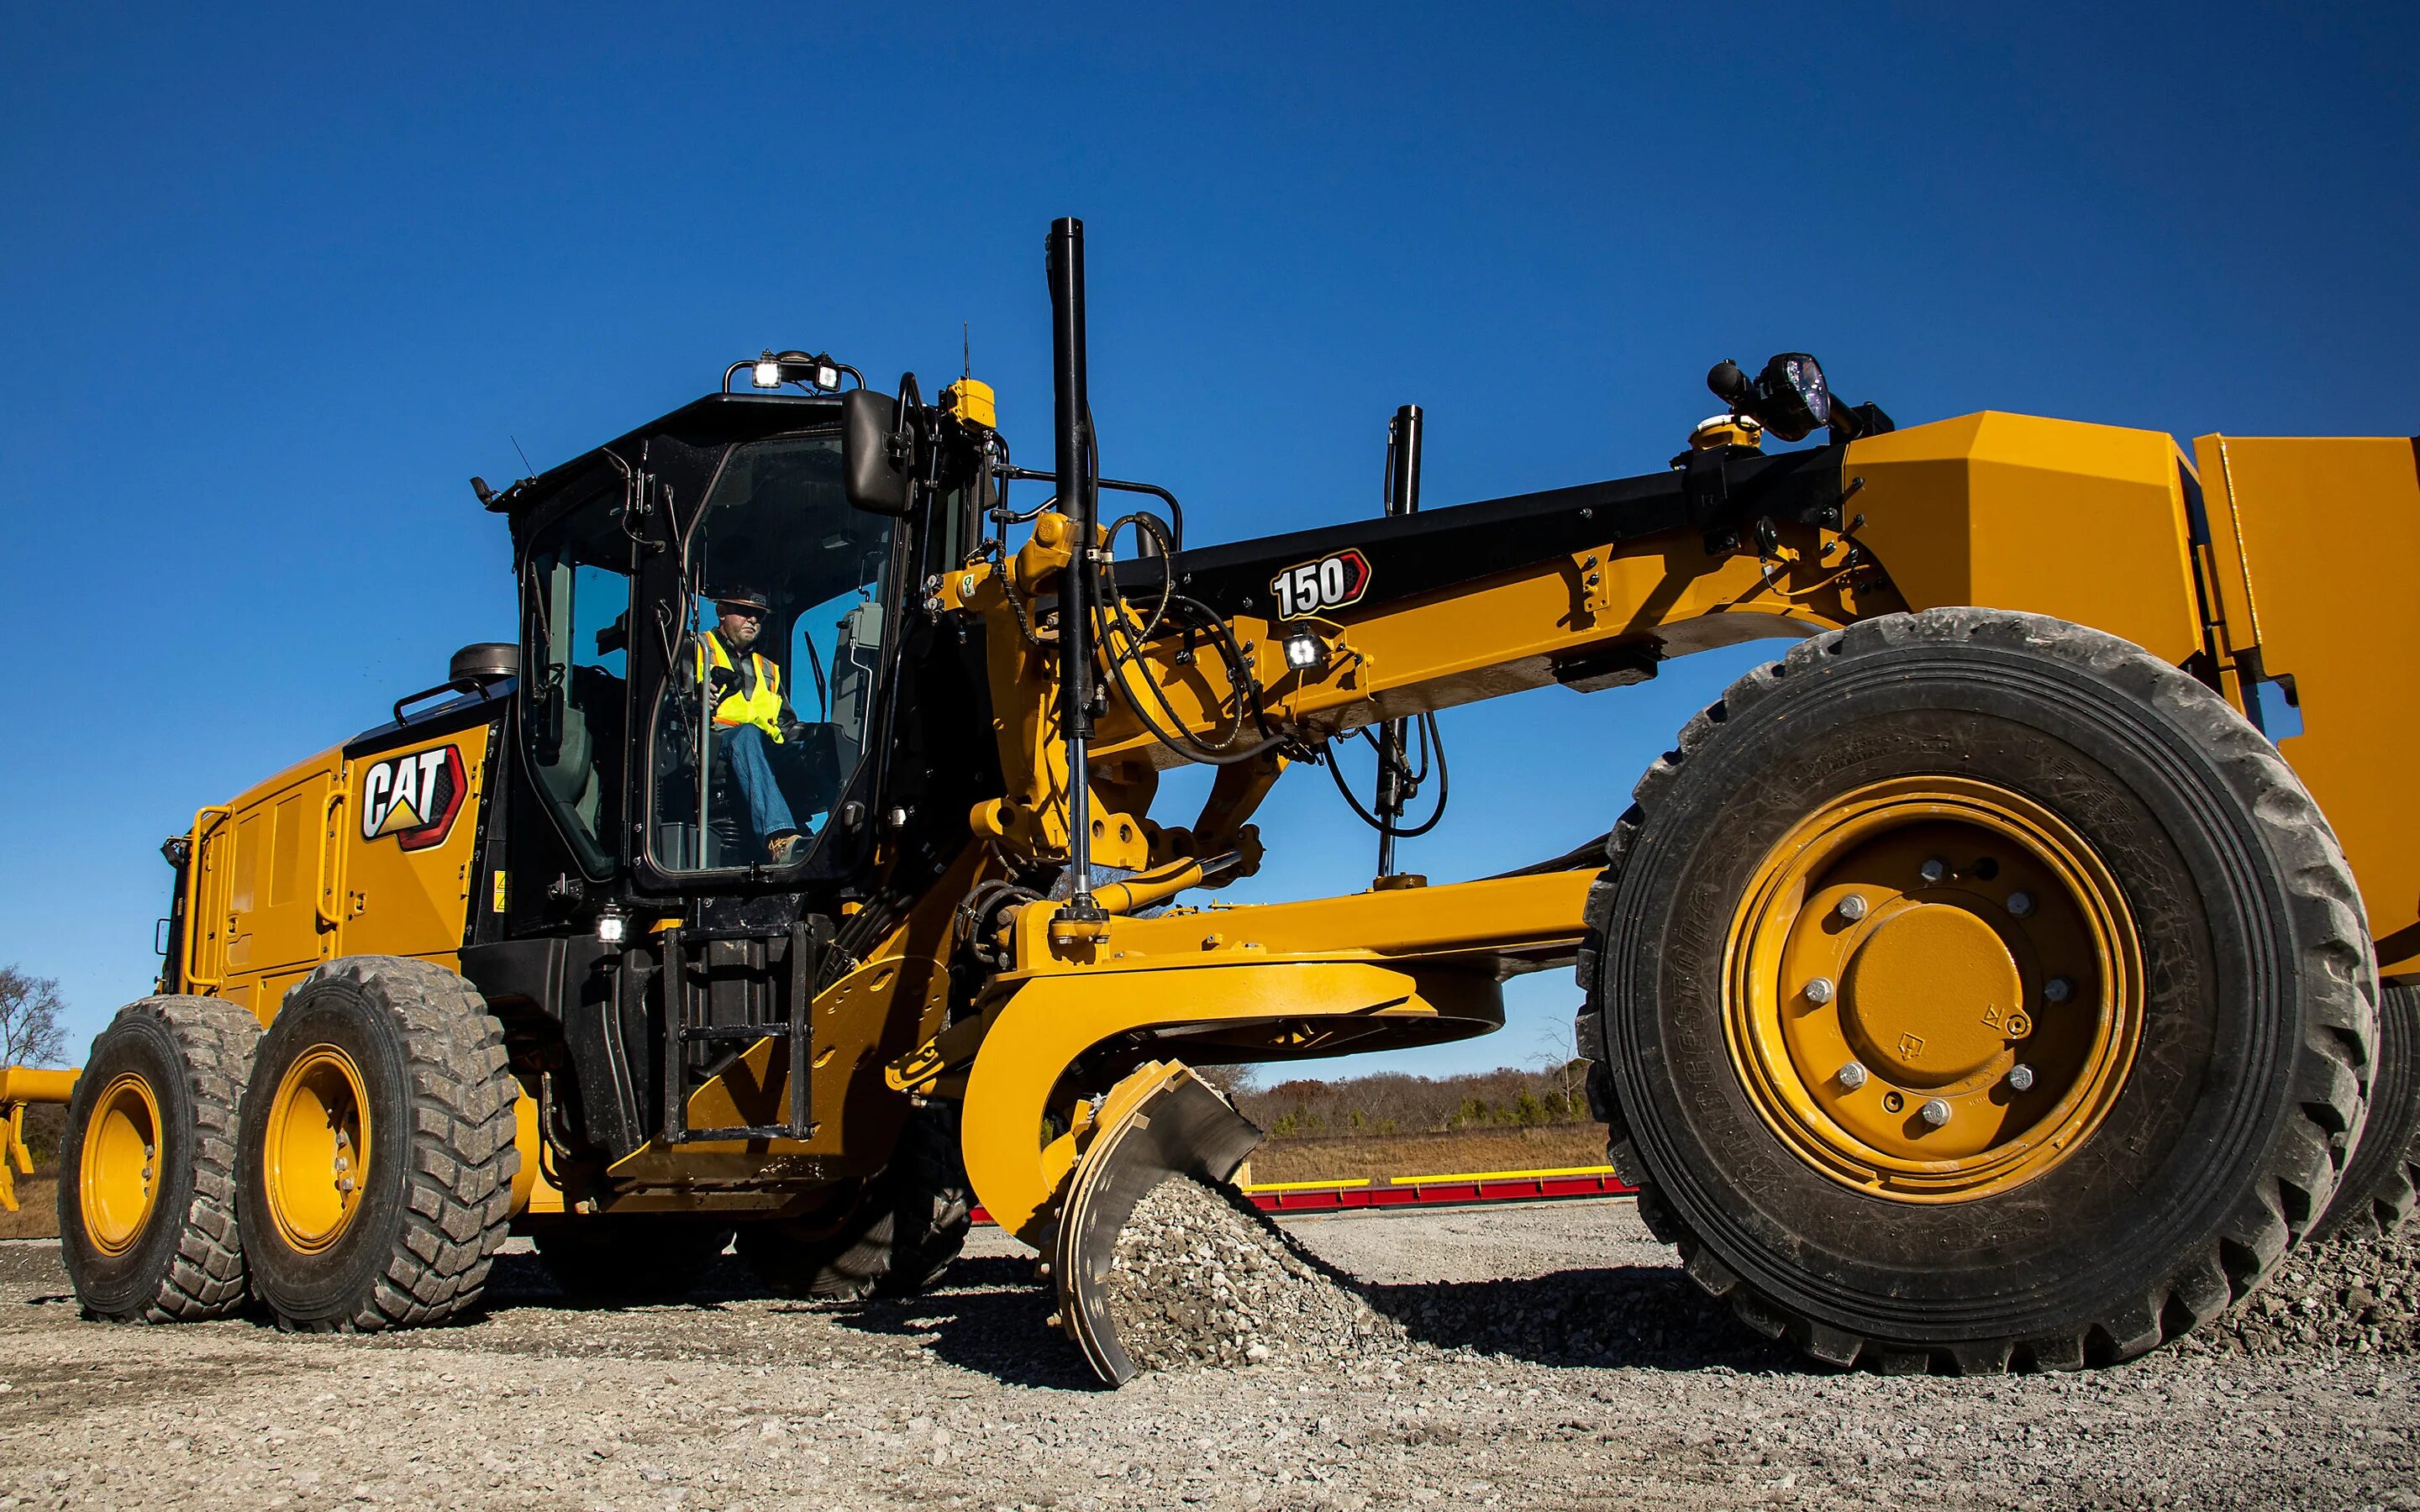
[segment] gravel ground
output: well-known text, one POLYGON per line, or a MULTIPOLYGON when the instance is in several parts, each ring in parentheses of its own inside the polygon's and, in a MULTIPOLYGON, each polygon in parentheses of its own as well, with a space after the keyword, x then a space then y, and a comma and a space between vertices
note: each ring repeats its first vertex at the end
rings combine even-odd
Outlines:
POLYGON ((249 1319, 161 1329, 80 1322, 52 1244, 0 1243, 0 1489, 12 1505, 1014 1508, 1734 1507, 2420 1507, 2420 1358, 2408 1350, 2412 1245, 2287 1279, 2283 1315, 2252 1308, 2211 1344, 2096 1373, 1966 1381, 1821 1373, 1753 1337, 1703 1300, 1619 1200, 1493 1210, 1335 1216, 1288 1225, 1312 1254, 1357 1279, 1406 1337, 1369 1354, 1152 1373, 1115 1394, 1092 1388, 1070 1347, 1044 1329, 1050 1303, 1014 1242, 985 1230, 947 1288, 915 1302, 814 1305, 761 1296, 735 1264, 682 1305, 569 1311, 526 1253, 504 1257, 486 1317, 458 1327, 368 1337, 287 1337, 249 1319))
POLYGON ((1377 1314, 1347 1280, 1233 1192, 1180 1178, 1164 1180, 1137 1203, 1119 1237, 1108 1287, 1108 1306, 1122 1343, 1140 1370, 1347 1361, 1373 1354, 1401 1352, 1404 1330, 1377 1314))
POLYGON ((2408 1355, 2420 1351, 2420 1227, 2412 1227, 2386 1240, 2373 1235, 2350 1235, 2292 1254, 2257 1294, 2207 1336, 2189 1338, 2184 1347, 2216 1351, 2273 1356, 2321 1346, 2331 1352, 2408 1355))

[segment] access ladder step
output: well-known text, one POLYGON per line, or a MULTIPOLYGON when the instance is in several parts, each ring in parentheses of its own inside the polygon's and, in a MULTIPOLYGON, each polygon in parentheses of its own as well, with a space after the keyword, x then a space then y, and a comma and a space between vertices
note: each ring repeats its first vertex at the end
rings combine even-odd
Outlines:
POLYGON ((694 1142, 770 1139, 806 1140, 812 1134, 810 1011, 814 994, 814 933, 803 918, 780 932, 668 929, 658 937, 663 962, 662 1144, 675 1146, 694 1142), (721 939, 768 941, 787 936, 788 1017, 782 1022, 743 1025, 691 1024, 685 1021, 687 964, 693 948, 721 939), (687 1125, 688 1102, 692 1092, 685 1051, 694 1044, 749 1045, 777 1038, 786 1041, 787 1122, 698 1130, 687 1125))

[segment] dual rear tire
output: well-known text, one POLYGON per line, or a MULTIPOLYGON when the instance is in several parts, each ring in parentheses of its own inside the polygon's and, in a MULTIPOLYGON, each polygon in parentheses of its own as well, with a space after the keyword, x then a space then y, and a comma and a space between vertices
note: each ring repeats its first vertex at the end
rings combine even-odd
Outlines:
POLYGON ((252 1013, 218 998, 173 995, 146 998, 124 1008, 98 1040, 71 1096, 61 1150, 58 1210, 62 1252, 78 1297, 87 1315, 120 1321, 193 1321, 227 1316, 244 1304, 248 1287, 237 1214, 237 1113, 261 1030, 252 1013))
POLYGON ((99 1038, 70 1109, 59 1195, 63 1255, 85 1311, 117 1320, 173 1321, 227 1316, 256 1295, 284 1328, 310 1331, 360 1331, 440 1322, 473 1305, 506 1231, 520 1156, 515 1145, 515 1096, 498 1026, 475 993, 452 971, 409 958, 351 957, 318 969, 295 990, 265 1034, 250 1012, 222 999, 169 995, 131 1004, 99 1038))

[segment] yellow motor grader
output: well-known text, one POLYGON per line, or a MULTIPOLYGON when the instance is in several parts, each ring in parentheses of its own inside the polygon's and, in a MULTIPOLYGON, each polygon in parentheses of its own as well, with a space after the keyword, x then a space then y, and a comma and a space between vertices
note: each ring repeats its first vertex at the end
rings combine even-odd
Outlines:
POLYGON ((1435 1043, 1497 1028, 1508 977, 1575 965, 1593 1103, 1647 1221, 1748 1324, 1833 1364, 1967 1371, 2122 1360, 2209 1320, 2321 1224, 2396 1221, 2413 1200, 2412 980, 2420 969, 2420 822, 2410 775, 2420 602, 2348 578, 2343 554, 2420 557, 2420 479, 2412 440, 2202 438, 2188 457, 2164 434, 1993 412, 1909 426, 1835 396, 1804 353, 1709 378, 1725 407, 1670 464, 1630 478, 1420 510, 1419 412, 1398 413, 1386 515, 1199 547, 1167 489, 1099 476, 1087 392, 1081 225, 1058 221, 1046 249, 1055 326, 1053 469, 1016 466, 982 383, 880 393, 831 358, 793 350, 734 364, 720 392, 481 501, 511 528, 520 638, 470 647, 387 722, 209 808, 165 848, 178 877, 159 993, 120 1011, 73 1084, 59 1202, 68 1268, 90 1315, 165 1322, 257 1306, 291 1329, 375 1329, 444 1319, 474 1304, 497 1247, 520 1231, 574 1294, 672 1295, 732 1242, 770 1286, 823 1298, 929 1286, 955 1254, 973 1203, 1046 1256, 1064 1330, 1106 1381, 1132 1373, 1101 1290, 1121 1223, 1157 1180, 1230 1176, 1259 1134, 1190 1069, 1435 1043), (1609 772, 1595 838, 1513 874, 1436 885, 1392 863, 1441 709, 1551 684, 1590 693, 1652 679, 1667 658, 1761 638, 1791 642, 1686 725, 1626 797, 1609 772), (1374 886, 1352 896, 1241 907, 1209 900, 1263 860, 1254 812, 1282 774, 1373 745, 1381 781, 1364 811, 1385 837, 1374 886), (1216 768, 1198 814, 1156 811, 1159 775, 1194 763, 1216 768))

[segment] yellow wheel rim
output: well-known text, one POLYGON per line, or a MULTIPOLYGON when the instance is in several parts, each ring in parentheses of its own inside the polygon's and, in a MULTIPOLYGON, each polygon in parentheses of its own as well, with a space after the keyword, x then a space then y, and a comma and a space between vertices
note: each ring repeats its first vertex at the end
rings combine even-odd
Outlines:
POLYGON ((270 1111, 263 1157, 265 1188, 271 1218, 282 1241, 303 1254, 324 1251, 341 1237, 358 1207, 369 1166, 372 1131, 364 1077, 349 1055, 332 1044, 310 1046, 290 1064, 280 1080, 270 1111))
POLYGON ((1738 906, 1729 934, 1726 1029, 1734 1068, 1761 1118, 1807 1165, 1848 1186, 1905 1202, 1956 1202, 2001 1193, 2051 1170, 2086 1143, 2120 1093, 2141 1040, 2143 973, 2134 925, 2116 880, 2087 844, 2056 815, 2022 795, 1983 781, 1933 776, 1884 782, 1847 795, 1803 820, 1763 860, 1738 906))
POLYGON ((83 1226, 88 1241, 104 1255, 123 1255, 132 1247, 143 1231, 154 1205, 162 1166, 160 1142, 161 1119, 158 1100, 145 1077, 129 1071, 112 1079, 96 1099, 82 1148, 78 1178, 83 1226))

